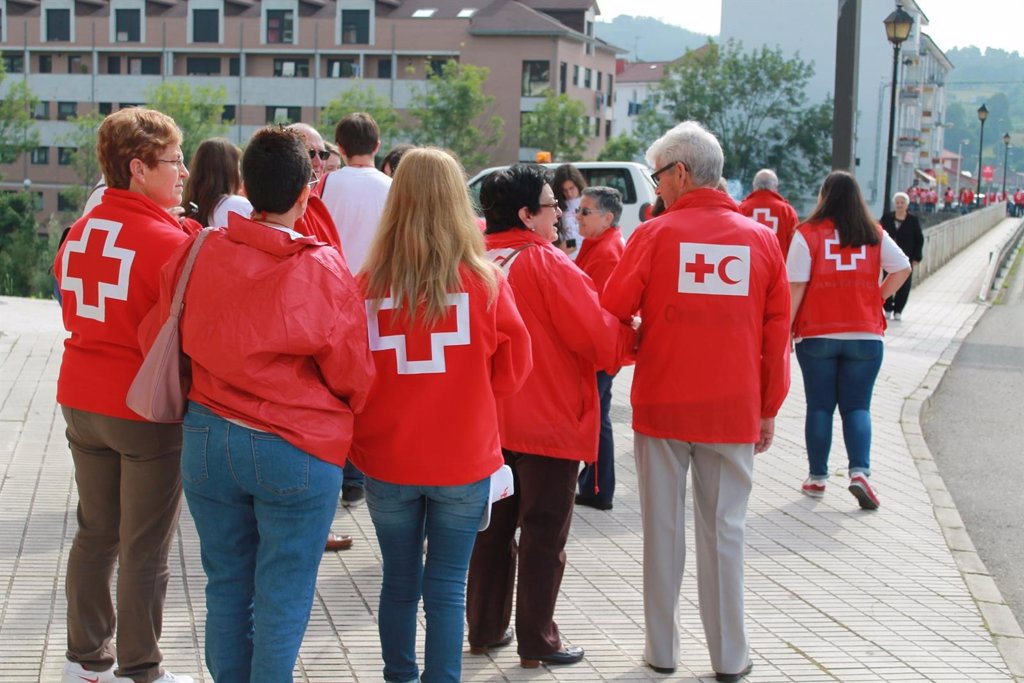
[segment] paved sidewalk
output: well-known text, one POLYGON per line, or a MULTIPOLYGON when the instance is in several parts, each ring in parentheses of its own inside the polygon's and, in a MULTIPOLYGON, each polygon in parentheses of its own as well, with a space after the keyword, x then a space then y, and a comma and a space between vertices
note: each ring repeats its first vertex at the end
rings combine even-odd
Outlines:
MULTIPOLYGON (((793 388, 779 418, 775 446, 757 459, 747 538, 747 616, 755 666, 749 681, 1008 681, 1024 672, 1024 658, 1017 658, 1022 635, 975 555, 921 438, 915 412, 934 388, 944 364, 984 308, 975 299, 989 248, 1016 224, 1006 220, 913 292, 903 321, 891 323, 885 361, 875 391, 873 480, 883 504, 877 513, 863 513, 845 487, 845 471, 836 471, 826 498, 815 502, 797 491, 807 472, 802 427, 804 398, 795 359, 793 388)), ((64 585, 66 556, 74 531, 76 498, 71 462, 54 398, 63 337, 56 303, 0 297, 0 682, 59 681, 66 637, 64 585)), ((692 558, 683 584, 681 663, 676 676, 659 676, 644 666, 640 523, 628 400, 631 372, 623 371, 613 387, 618 482, 614 511, 576 510, 557 618, 566 641, 586 647, 587 660, 573 667, 521 670, 513 646, 484 657, 465 656, 465 681, 706 681, 710 671, 697 609, 692 558)), ((365 505, 352 509, 339 508, 334 528, 356 536, 354 549, 324 557, 311 621, 295 673, 298 681, 381 681, 375 614, 380 582, 380 556, 365 505)), ((183 511, 172 567, 162 644, 168 669, 211 682, 202 662, 204 584, 196 534, 187 511, 183 511)), ((846 462, 837 420, 832 464, 837 468, 846 462)))

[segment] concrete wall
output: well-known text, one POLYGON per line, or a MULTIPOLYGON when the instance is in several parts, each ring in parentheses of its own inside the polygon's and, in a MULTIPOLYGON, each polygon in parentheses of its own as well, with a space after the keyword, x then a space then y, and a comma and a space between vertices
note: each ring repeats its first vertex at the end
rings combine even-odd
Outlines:
POLYGON ((923 261, 914 273, 914 285, 918 284, 944 265, 975 240, 992 228, 1006 217, 1006 202, 1001 202, 992 206, 978 210, 942 223, 924 231, 925 244, 923 261))

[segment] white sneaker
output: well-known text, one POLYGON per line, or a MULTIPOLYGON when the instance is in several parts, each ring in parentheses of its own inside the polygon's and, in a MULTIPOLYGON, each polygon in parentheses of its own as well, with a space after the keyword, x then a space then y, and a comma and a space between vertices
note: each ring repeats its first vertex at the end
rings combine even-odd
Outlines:
POLYGON ((61 680, 61 683, 118 683, 129 680, 115 677, 114 668, 112 665, 108 670, 102 671, 91 671, 86 669, 76 662, 67 661, 64 667, 61 680))
POLYGON ((893 312, 893 320, 897 321, 901 321, 901 313, 897 312, 893 312))
POLYGON ((191 676, 177 675, 165 670, 163 675, 159 678, 151 682, 153 683, 194 683, 194 679, 191 676))

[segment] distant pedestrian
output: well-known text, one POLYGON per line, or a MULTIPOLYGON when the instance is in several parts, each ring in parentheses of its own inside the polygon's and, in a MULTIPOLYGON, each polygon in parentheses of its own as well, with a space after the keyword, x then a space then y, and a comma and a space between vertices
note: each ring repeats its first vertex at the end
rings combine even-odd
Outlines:
POLYGON ((582 241, 579 229, 576 211, 580 204, 583 190, 588 186, 580 170, 572 164, 563 164, 556 169, 551 184, 555 198, 562 212, 557 226, 558 230, 558 238, 555 244, 572 258, 575 258, 582 241))
POLYGON ((750 217, 769 228, 776 234, 783 256, 787 255, 794 230, 799 221, 797 213, 787 200, 779 193, 779 179, 773 169, 761 169, 755 174, 751 192, 738 207, 743 215, 750 217))
POLYGON ((796 354, 803 376, 806 399, 805 435, 810 474, 800 488, 804 494, 816 498, 824 495, 829 474, 828 461, 831 447, 833 416, 837 406, 842 417, 844 442, 849 460, 849 489, 864 510, 878 509, 880 502, 871 485, 871 423, 870 408, 873 386, 882 363, 885 322, 878 301, 890 297, 911 274, 909 260, 872 218, 853 176, 843 171, 834 171, 826 178, 820 190, 818 204, 807 221, 798 226, 787 263, 793 305, 792 312, 796 354), (888 273, 879 285, 883 269, 888 273))
POLYGON ((242 185, 240 171, 241 150, 227 139, 218 137, 205 140, 197 147, 190 164, 191 173, 186 183, 182 201, 183 207, 195 206, 195 211, 190 216, 205 227, 223 227, 227 226, 228 212, 235 212, 249 218, 253 208, 246 197, 240 194, 242 185))
MULTIPOLYGON (((924 236, 918 217, 908 211, 908 197, 903 193, 896 193, 893 198, 894 211, 882 216, 881 225, 909 259, 913 268, 918 267, 923 259, 924 236)), ((887 317, 900 321, 908 300, 912 284, 912 277, 908 277, 893 295, 885 299, 884 307, 887 317)))
POLYGON ((386 153, 381 162, 380 167, 380 171, 389 177, 394 177, 400 162, 405 153, 415 148, 412 144, 399 144, 386 153))

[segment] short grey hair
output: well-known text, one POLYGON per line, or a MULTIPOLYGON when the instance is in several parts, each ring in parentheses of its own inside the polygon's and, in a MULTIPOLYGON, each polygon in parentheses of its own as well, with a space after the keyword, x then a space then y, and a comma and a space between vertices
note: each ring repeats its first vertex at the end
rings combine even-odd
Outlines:
POLYGON ((752 184, 753 190, 768 190, 777 192, 779 187, 779 180, 775 171, 767 168, 758 171, 755 175, 752 184))
POLYGON ((614 188, 606 186, 592 186, 584 189, 582 193, 583 196, 591 197, 597 205, 598 210, 604 213, 611 213, 613 217, 612 225, 618 225, 620 220, 623 208, 622 198, 620 191, 614 188))
POLYGON ((900 198, 904 199, 909 205, 910 199, 908 193, 902 192, 896 192, 893 197, 893 201, 900 198))
POLYGON ((657 163, 682 162, 686 166, 695 185, 699 187, 716 187, 724 167, 724 157, 719 140, 699 123, 691 120, 682 122, 667 132, 650 146, 646 154, 647 163, 653 168, 657 168, 657 163))

